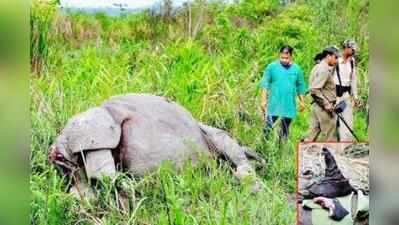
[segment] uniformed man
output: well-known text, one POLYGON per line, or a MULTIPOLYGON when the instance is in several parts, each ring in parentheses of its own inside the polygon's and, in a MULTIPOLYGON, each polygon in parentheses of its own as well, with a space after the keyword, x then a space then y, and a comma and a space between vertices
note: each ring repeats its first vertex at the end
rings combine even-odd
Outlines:
MULTIPOLYGON (((354 56, 356 48, 355 47, 355 41, 348 39, 342 43, 342 49, 341 53, 342 57, 339 58, 335 72, 334 78, 336 86, 337 102, 345 101, 346 107, 342 113, 342 116, 350 128, 353 130, 353 108, 354 104, 357 100, 357 83, 354 56)), ((339 122, 338 125, 338 133, 339 141, 349 142, 354 140, 353 139, 352 135, 348 129, 345 125, 339 122)))
POLYGON ((334 108, 336 103, 336 86, 334 80, 334 66, 336 65, 339 55, 339 51, 335 46, 331 46, 324 49, 322 53, 322 60, 314 66, 311 72, 309 80, 309 89, 312 97, 311 114, 308 136, 305 140, 308 141, 316 141, 320 133, 321 133, 320 141, 336 141, 336 116, 334 112, 334 108))

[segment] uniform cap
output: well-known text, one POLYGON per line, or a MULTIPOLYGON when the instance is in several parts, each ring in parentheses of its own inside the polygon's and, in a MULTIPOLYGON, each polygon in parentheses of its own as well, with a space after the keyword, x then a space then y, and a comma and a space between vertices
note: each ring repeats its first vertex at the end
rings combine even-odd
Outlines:
POLYGON ((342 44, 342 47, 345 48, 353 48, 351 49, 356 50, 356 44, 354 40, 350 39, 346 39, 342 44))
POLYGON ((331 54, 334 54, 338 57, 340 57, 340 53, 338 48, 335 46, 330 46, 326 47, 323 51, 331 54))

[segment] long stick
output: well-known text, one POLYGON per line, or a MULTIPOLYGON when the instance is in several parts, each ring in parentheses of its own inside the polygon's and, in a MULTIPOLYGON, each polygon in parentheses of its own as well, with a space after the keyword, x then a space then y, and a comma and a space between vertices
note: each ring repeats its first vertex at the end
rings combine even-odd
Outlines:
POLYGON ((358 142, 360 141, 357 136, 356 136, 354 132, 347 123, 344 119, 340 113, 336 113, 339 119, 343 122, 346 127, 350 132, 352 135, 356 140, 358 142))

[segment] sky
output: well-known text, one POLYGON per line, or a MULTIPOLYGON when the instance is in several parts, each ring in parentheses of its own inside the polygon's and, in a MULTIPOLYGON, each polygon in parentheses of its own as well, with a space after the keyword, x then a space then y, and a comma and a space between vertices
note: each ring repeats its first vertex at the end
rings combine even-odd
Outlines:
MULTIPOLYGON (((87 8, 93 7, 97 8, 110 7, 116 7, 112 4, 122 4, 125 8, 134 9, 145 8, 149 8, 161 2, 163 0, 61 0, 60 2, 62 7, 71 8, 84 8, 89 7, 87 8)), ((190 0, 173 0, 173 3, 175 6, 179 6, 186 2, 190 0)))

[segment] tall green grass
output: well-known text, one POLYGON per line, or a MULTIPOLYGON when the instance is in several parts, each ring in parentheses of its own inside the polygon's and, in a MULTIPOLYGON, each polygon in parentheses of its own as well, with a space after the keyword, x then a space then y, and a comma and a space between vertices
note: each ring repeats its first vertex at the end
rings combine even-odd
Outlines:
MULTIPOLYGON (((318 1, 306 1, 282 7, 277 1, 257 1, 252 0, 229 6, 218 3, 195 2, 191 9, 191 27, 196 28, 196 32, 188 30, 188 7, 181 9, 170 21, 149 13, 112 17, 104 15, 65 14, 56 10, 54 5, 45 3, 37 4, 33 1, 31 12, 31 49, 32 71, 30 91, 32 132, 31 153, 31 224, 274 224, 293 224, 295 220, 295 206, 291 200, 295 192, 295 152, 296 144, 306 131, 309 115, 308 110, 298 116, 292 124, 290 137, 286 144, 279 146, 275 138, 268 142, 263 142, 262 129, 263 125, 259 108, 260 100, 258 84, 265 66, 277 57, 277 50, 282 43, 289 43, 295 47, 295 61, 302 66, 307 77, 313 64, 312 59, 314 54, 327 44, 337 43, 347 36, 355 37, 360 44, 359 63, 361 99, 366 104, 368 91, 367 68, 368 57, 367 32, 354 20, 348 20, 348 29, 342 29, 336 34, 326 33, 331 25, 338 24, 339 17, 325 17, 327 13, 362 18, 367 17, 367 11, 358 9, 363 1, 344 1, 340 4, 319 5, 318 1), (243 144, 254 149, 267 159, 267 167, 258 171, 259 176, 265 184, 266 190, 256 195, 251 195, 248 185, 239 185, 227 163, 206 160, 196 167, 188 164, 181 170, 176 171, 166 164, 159 170, 140 179, 129 178, 122 174, 114 181, 103 181, 96 188, 98 201, 82 203, 66 194, 66 182, 47 161, 47 149, 67 120, 76 113, 97 105, 110 96, 129 92, 143 92, 166 96, 184 106, 200 121, 227 130, 243 144), (131 192, 130 209, 126 212, 119 210, 115 198, 115 184, 126 186, 131 192)), ((362 140, 367 139, 365 108, 356 109, 355 128, 362 140)))

